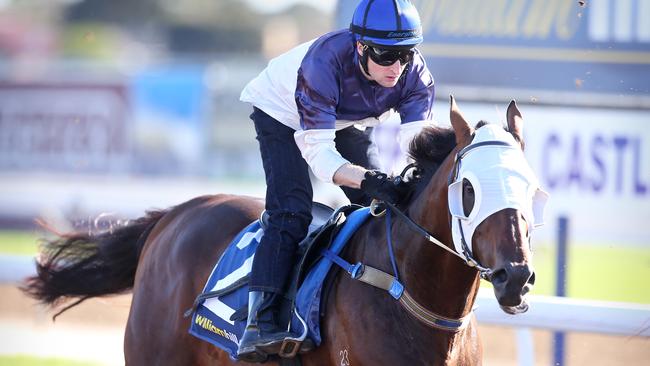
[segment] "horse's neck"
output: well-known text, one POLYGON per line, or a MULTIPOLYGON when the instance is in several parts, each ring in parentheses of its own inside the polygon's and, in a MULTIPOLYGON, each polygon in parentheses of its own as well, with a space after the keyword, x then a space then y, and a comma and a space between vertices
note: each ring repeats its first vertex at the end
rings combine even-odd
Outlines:
MULTIPOLYGON (((479 280, 476 270, 469 267, 459 258, 430 242, 401 222, 395 229, 400 233, 394 233, 395 237, 402 238, 398 257, 401 263, 401 268, 408 268, 403 274, 405 286, 415 300, 437 314, 449 317, 462 317, 471 311, 478 290, 479 280)), ((436 176, 408 209, 409 216, 437 239, 446 244, 452 244, 452 237, 448 216, 446 183, 435 184, 436 176)), ((436 179, 442 179, 439 175, 436 179)))

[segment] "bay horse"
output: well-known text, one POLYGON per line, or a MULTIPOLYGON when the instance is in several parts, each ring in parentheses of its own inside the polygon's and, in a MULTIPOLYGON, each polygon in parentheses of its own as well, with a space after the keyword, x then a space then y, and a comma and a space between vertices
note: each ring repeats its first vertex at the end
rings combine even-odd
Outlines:
MULTIPOLYGON (((525 190, 511 189, 523 205, 496 209, 463 233, 459 250, 453 222, 461 219, 469 223, 475 206, 490 207, 489 198, 479 195, 475 172, 462 173, 464 168, 471 167, 470 158, 493 152, 498 155, 514 154, 523 159, 523 120, 514 100, 506 112, 507 128, 497 127, 512 140, 505 146, 477 146, 471 142, 484 127, 471 128, 451 96, 451 128, 428 127, 411 142, 411 156, 417 165, 411 196, 397 206, 404 216, 394 215, 388 237, 384 218, 371 216, 353 235, 340 256, 352 263, 361 262, 388 273, 394 272, 386 242, 392 237, 394 261, 403 285, 422 314, 437 314, 443 319, 462 319, 463 326, 452 331, 428 325, 384 291, 354 280, 340 272, 335 277, 330 293, 324 301, 326 314, 321 323, 323 342, 318 348, 301 356, 302 365, 481 365, 482 349, 473 310, 481 275, 492 282, 496 298, 504 311, 513 314, 527 310, 525 296, 535 282, 529 239, 534 224, 528 209, 532 204, 531 189, 539 188, 533 179, 525 190), (447 246, 443 248, 431 244, 431 236, 447 246), (460 193, 460 202, 451 196, 460 193)), ((98 233, 73 232, 51 241, 44 247, 37 265, 37 275, 28 279, 23 288, 29 295, 63 312, 88 298, 132 291, 133 295, 124 340, 124 355, 126 365, 238 365, 226 353, 188 333, 190 319, 182 316, 203 288, 213 267, 226 247, 243 228, 259 218, 264 206, 263 199, 221 194, 199 197, 165 210, 147 212, 143 217, 98 233)), ((499 171, 488 173, 502 186, 508 186, 513 179, 499 171)), ((524 174, 516 170, 509 173, 515 177, 524 174)))

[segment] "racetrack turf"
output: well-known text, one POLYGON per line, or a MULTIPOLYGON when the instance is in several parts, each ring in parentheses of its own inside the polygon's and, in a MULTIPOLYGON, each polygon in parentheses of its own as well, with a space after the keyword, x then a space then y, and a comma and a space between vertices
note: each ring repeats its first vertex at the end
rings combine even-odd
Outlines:
POLYGON ((55 358, 43 358, 24 355, 12 355, 10 356, 0 355, 0 366, 98 366, 102 364, 89 361, 83 361, 55 358))

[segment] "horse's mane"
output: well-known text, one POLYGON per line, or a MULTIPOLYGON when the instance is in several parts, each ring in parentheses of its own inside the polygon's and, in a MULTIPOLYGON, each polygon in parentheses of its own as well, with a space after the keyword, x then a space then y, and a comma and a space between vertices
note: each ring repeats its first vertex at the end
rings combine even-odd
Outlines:
MULTIPOLYGON (((409 156, 414 162, 415 168, 409 181, 410 189, 409 198, 413 197, 413 193, 420 192, 439 168, 442 163, 456 145, 454 130, 450 127, 426 126, 419 134, 415 136, 409 146, 409 156)), ((482 120, 477 123, 475 128, 477 129, 489 123, 482 120)))
POLYGON ((454 130, 448 127, 430 126, 426 126, 419 134, 414 137, 409 146, 409 156, 413 161, 414 168, 408 180, 409 186, 409 194, 405 197, 409 201, 419 193, 426 185, 438 169, 444 160, 456 145, 454 130))

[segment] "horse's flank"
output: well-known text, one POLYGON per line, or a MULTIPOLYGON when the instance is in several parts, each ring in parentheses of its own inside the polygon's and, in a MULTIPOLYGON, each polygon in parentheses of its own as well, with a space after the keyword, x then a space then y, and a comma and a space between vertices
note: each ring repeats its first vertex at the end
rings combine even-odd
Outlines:
POLYGON ((241 229, 259 217, 264 202, 256 198, 228 195, 200 197, 185 203, 170 211, 158 224, 149 236, 138 265, 131 307, 125 335, 125 363, 130 365, 153 364, 190 364, 195 365, 230 364, 228 354, 216 350, 214 346, 189 335, 189 318, 184 318, 182 313, 192 305, 193 300, 201 291, 214 265, 227 245, 241 229))

